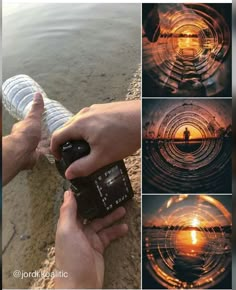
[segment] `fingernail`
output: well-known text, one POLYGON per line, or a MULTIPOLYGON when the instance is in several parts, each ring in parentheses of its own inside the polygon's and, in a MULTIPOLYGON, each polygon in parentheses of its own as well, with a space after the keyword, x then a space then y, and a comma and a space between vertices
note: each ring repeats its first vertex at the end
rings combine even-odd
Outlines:
POLYGON ((41 97, 41 94, 40 93, 36 93, 33 98, 33 100, 37 102, 41 97))
POLYGON ((65 174, 66 178, 69 180, 73 179, 73 175, 70 171, 66 171, 65 174))
POLYGON ((124 232, 128 232, 129 228, 127 224, 123 224, 123 226, 122 227, 124 232))
POLYGON ((121 215, 125 215, 126 213, 126 209, 123 207, 121 207, 119 208, 121 215))
POLYGON ((71 191, 65 191, 64 196, 64 200, 68 199, 69 197, 70 199, 71 193, 72 195, 71 191))

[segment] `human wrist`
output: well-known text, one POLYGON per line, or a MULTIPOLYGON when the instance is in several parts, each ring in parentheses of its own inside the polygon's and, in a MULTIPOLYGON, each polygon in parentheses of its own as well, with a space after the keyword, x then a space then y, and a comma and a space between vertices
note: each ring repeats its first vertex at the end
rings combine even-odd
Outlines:
POLYGON ((24 170, 27 164, 27 160, 29 159, 30 148, 29 147, 29 143, 25 138, 24 134, 15 132, 17 133, 13 133, 6 137, 4 138, 8 138, 7 145, 8 143, 8 147, 7 149, 9 152, 9 156, 14 156, 14 158, 12 157, 13 160, 15 160, 14 166, 15 166, 17 171, 24 170))

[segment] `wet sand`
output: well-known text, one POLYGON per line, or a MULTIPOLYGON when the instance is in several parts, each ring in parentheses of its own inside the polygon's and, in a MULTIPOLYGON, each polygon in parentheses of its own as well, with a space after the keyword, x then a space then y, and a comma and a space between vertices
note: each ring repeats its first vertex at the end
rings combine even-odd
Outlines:
MULTIPOLYGON (((22 73, 29 75, 39 83, 47 93, 49 97, 57 100, 74 113, 85 107, 93 104, 124 100, 129 86, 140 61, 140 29, 141 13, 140 4, 128 4, 124 6, 117 4, 32 4, 3 7, 3 81, 14 75, 22 73)), ((54 250, 55 230, 60 206, 62 201, 64 181, 59 175, 54 167, 45 159, 41 159, 32 171, 22 172, 3 189, 3 288, 27 288, 31 287, 52 288, 52 281, 46 280, 35 281, 31 279, 13 279, 13 270, 34 271, 42 268, 48 270, 54 266, 54 250)), ((138 156, 132 156, 127 162, 134 189, 137 193, 135 199, 128 205, 128 214, 126 218, 130 228, 129 236, 114 243, 106 252, 106 262, 105 287, 113 288, 134 288, 139 287, 140 277, 140 206, 139 202, 140 190, 140 164, 138 156)), ((8 135, 15 121, 7 112, 3 109, 3 135, 8 135)), ((131 98, 140 97, 140 70, 127 95, 131 98)))
MULTIPOLYGON (((34 289, 39 288, 53 288, 53 279, 14 279, 12 275, 14 270, 32 271, 41 269, 47 272, 52 272, 54 265, 54 246, 55 232, 59 209, 63 198, 63 187, 66 183, 58 174, 54 166, 48 163, 47 159, 43 158, 38 163, 33 170, 21 172, 18 176, 5 187, 3 191, 3 262, 4 266, 3 271, 3 284, 4 288, 30 288, 34 289)), ((126 159, 126 164, 135 194, 134 199, 127 204, 127 214, 124 220, 129 224, 129 232, 127 236, 113 243, 107 250, 105 254, 105 264, 106 266, 104 288, 140 288, 140 152, 138 152, 126 159)), ((141 71, 139 67, 128 89, 126 99, 140 99, 140 85, 141 71)), ((4 113, 8 120, 11 118, 4 111, 4 113)), ((103 100, 96 99, 96 102, 105 102, 103 100)), ((7 133, 7 126, 3 130, 7 133)), ((9 129, 11 124, 8 121, 9 129)))

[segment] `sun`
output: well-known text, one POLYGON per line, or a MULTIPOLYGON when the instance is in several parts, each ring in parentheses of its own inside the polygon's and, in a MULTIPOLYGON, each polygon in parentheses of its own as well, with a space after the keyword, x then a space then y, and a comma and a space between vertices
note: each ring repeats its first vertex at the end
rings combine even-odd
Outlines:
POLYGON ((193 217, 192 223, 193 228, 194 227, 198 227, 200 225, 200 221, 195 217, 194 219, 193 217))

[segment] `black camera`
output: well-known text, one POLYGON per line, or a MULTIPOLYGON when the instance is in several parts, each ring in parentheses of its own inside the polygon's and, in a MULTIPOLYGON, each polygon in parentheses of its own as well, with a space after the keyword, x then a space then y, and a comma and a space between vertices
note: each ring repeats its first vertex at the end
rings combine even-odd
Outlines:
MULTIPOLYGON (((92 219, 104 216, 118 207, 128 200, 132 198, 134 194, 131 185, 125 165, 123 160, 120 160, 104 167, 91 174, 91 175, 70 180, 71 184, 71 188, 75 195, 77 202, 79 214, 86 219, 92 219)), ((90 152, 90 147, 88 143, 82 139, 78 141, 74 141, 68 142, 61 146, 61 152, 62 158, 60 161, 56 161, 57 168, 60 174, 65 178, 65 171, 73 162, 89 154, 90 152)))

